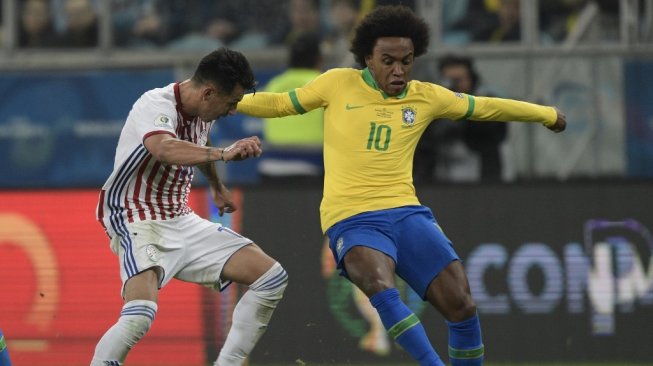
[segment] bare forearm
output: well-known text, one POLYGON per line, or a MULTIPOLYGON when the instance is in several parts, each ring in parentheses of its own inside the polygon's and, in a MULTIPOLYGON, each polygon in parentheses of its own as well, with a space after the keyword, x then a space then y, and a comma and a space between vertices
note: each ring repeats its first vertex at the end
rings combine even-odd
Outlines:
POLYGON ((160 143, 157 153, 154 157, 158 160, 167 164, 184 165, 197 165, 222 160, 223 156, 223 149, 207 146, 199 146, 193 143, 177 139, 167 139, 160 143))
POLYGON ((209 162, 207 163, 198 164, 197 167, 203 174, 206 178, 210 185, 218 189, 219 189, 222 184, 221 180, 217 172, 216 166, 214 162, 209 162))

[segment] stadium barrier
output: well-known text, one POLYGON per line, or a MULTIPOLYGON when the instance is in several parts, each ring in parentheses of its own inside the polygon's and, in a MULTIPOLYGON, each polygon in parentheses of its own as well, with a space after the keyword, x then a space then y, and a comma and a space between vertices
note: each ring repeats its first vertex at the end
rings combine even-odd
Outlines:
MULTIPOLYGON (((653 226, 653 185, 634 182, 553 183, 493 185, 456 185, 417 187, 422 204, 428 205, 464 260, 482 321, 488 360, 519 362, 653 362, 653 356, 648 350, 653 322, 653 241, 650 230, 653 226)), ((100 336, 115 321, 121 305, 117 260, 108 247, 108 240, 94 218, 97 190, 0 191, 0 267, 2 271, 0 321, 14 365, 86 365, 100 336)), ((266 333, 252 355, 251 364, 292 364, 299 360, 308 364, 339 363, 410 364, 405 353, 387 341, 369 307, 347 281, 337 275, 323 245, 318 212, 321 195, 319 187, 267 186, 233 189, 241 210, 218 219, 203 188, 193 190, 191 204, 198 213, 242 231, 282 263, 290 275, 289 287, 266 333)), ((159 314, 150 332, 129 356, 130 365, 204 365, 213 360, 223 340, 233 305, 243 289, 233 285, 220 294, 174 280, 162 290, 159 314)), ((446 359, 446 327, 442 318, 400 281, 398 286, 406 303, 420 316, 434 345, 446 359)))

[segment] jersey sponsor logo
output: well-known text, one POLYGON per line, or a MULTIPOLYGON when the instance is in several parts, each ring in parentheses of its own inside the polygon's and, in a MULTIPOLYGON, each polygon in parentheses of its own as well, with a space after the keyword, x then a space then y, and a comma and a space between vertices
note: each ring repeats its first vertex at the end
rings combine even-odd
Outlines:
POLYGON ((162 114, 155 118, 154 125, 158 127, 163 127, 171 129, 173 128, 172 119, 168 116, 162 114))
POLYGON ((356 109, 364 107, 363 105, 352 105, 348 103, 347 103, 345 107, 347 111, 348 110, 356 109))
POLYGON ((414 125, 416 118, 416 111, 414 107, 412 106, 402 106, 402 120, 405 126, 411 127, 414 125))
POLYGON ((376 115, 377 117, 387 119, 391 119, 393 114, 394 113, 390 110, 384 107, 382 108, 377 108, 375 109, 376 115))
POLYGON ((463 94, 459 92, 455 92, 454 95, 459 98, 463 98, 463 94))

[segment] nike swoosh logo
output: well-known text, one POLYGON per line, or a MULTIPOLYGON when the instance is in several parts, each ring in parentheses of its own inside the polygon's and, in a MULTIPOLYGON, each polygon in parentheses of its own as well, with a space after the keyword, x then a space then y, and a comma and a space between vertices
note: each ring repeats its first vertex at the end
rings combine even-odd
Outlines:
POLYGON ((346 110, 350 110, 365 107, 362 105, 354 105, 346 104, 346 110))

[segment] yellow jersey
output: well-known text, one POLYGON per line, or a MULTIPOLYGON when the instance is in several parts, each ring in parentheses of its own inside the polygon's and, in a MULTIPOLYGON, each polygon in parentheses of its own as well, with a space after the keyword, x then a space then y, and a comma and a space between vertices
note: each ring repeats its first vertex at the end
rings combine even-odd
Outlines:
POLYGON ((378 87, 369 70, 343 69, 328 70, 305 86, 286 93, 270 93, 260 92, 246 95, 237 107, 239 112, 259 117, 275 117, 306 112, 324 106, 324 153, 325 175, 323 198, 320 207, 321 225, 324 232, 335 223, 359 213, 419 204, 412 181, 413 156, 418 140, 431 121, 442 118, 499 121, 541 122, 547 126, 555 124, 558 115, 554 108, 508 99, 479 97, 453 92, 436 84, 412 80, 400 95, 393 97, 388 96, 378 87))

